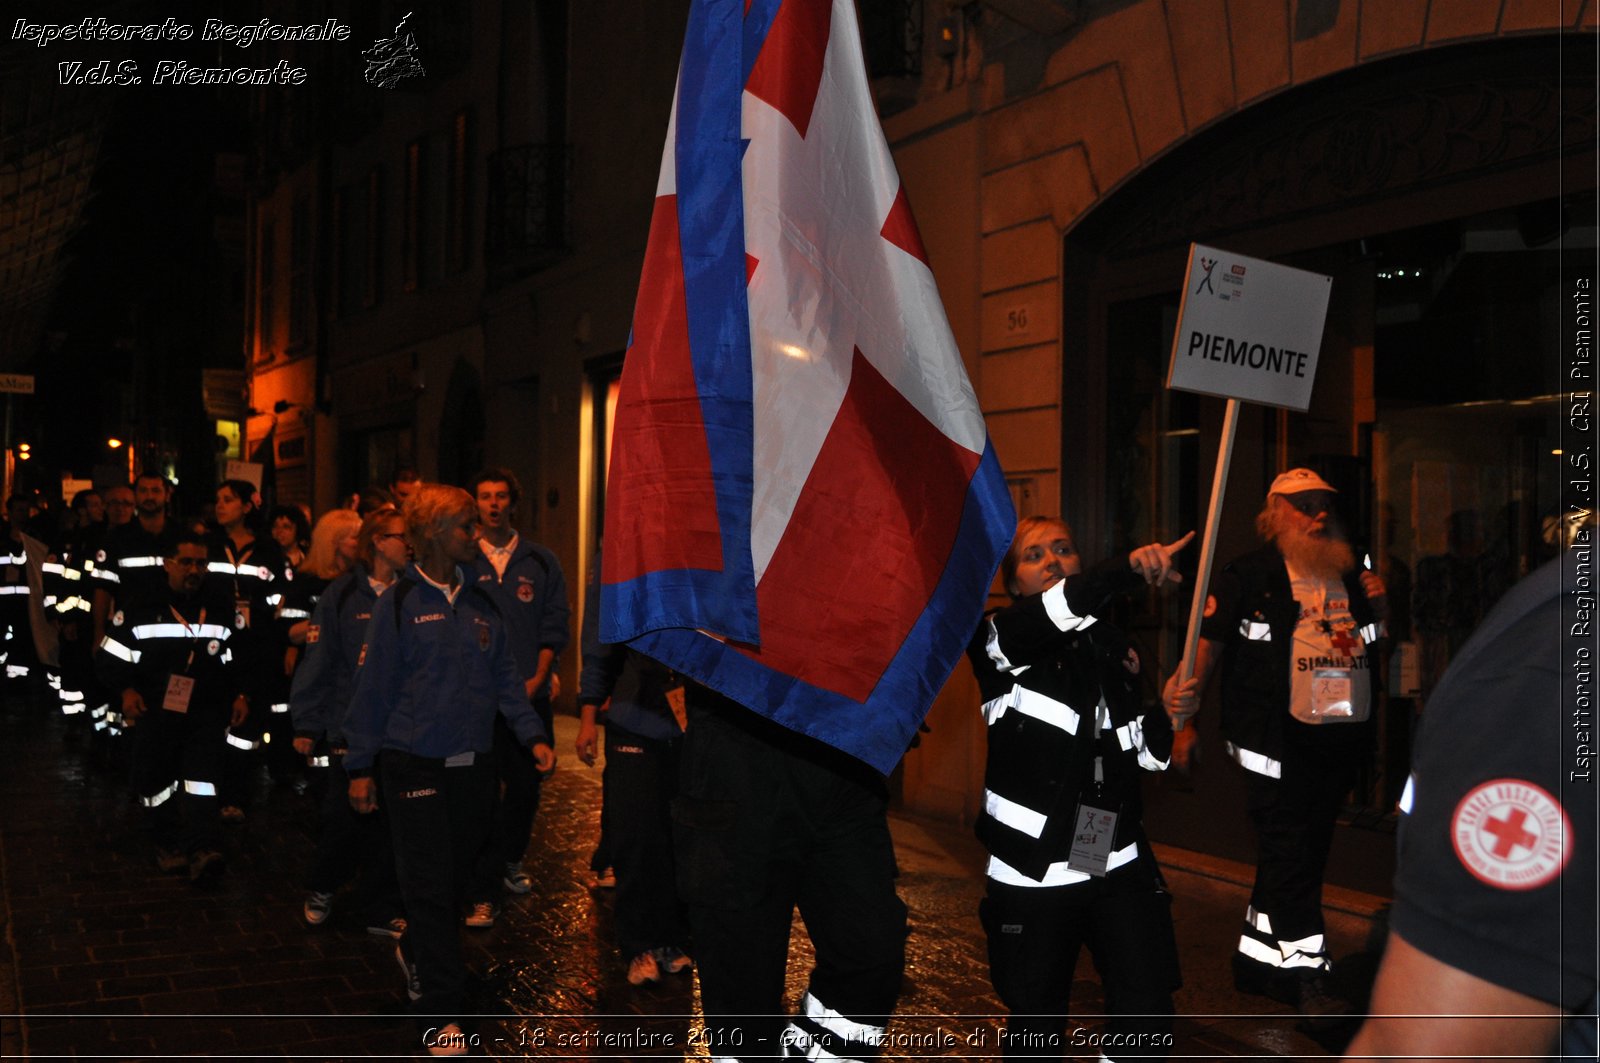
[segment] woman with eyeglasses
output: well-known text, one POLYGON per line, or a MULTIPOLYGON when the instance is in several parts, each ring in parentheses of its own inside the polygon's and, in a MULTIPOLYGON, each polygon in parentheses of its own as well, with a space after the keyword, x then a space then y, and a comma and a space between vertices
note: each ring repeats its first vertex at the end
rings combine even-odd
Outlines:
MULTIPOLYGON (((307 877, 303 916, 314 927, 328 920, 337 890, 359 872, 358 903, 370 933, 397 938, 405 928, 387 822, 382 814, 359 817, 351 807, 342 762, 346 747, 342 726, 367 624, 377 596, 391 584, 410 559, 402 515, 392 507, 385 507, 356 522, 355 534, 338 538, 336 556, 342 559, 348 545, 349 565, 323 591, 304 632, 304 656, 295 676, 289 702, 295 731, 294 748, 314 766, 329 769, 316 853, 307 877)), ((355 518, 353 511, 339 510, 324 516, 318 527, 340 513, 355 518)))
POLYGON ((311 529, 307 512, 298 506, 280 505, 274 507, 268 514, 268 524, 270 535, 278 545, 288 567, 298 569, 304 562, 311 529))

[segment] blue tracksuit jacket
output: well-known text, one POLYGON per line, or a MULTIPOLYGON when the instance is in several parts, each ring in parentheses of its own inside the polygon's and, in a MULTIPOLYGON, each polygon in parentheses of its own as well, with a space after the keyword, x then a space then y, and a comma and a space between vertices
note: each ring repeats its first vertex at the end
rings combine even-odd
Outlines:
POLYGON ((344 729, 349 748, 344 762, 347 772, 370 770, 380 749, 393 749, 428 758, 446 758, 469 752, 487 754, 492 749, 494 713, 501 712, 520 742, 550 741, 539 718, 527 701, 499 606, 459 568, 456 576, 462 585, 453 604, 412 565, 374 604, 358 664, 344 729))

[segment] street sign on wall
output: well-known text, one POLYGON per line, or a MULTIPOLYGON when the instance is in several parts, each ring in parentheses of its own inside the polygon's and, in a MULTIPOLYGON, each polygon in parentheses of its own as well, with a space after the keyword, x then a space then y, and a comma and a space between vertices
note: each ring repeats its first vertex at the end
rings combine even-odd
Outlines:
POLYGON ((1170 388, 1304 411, 1309 407, 1331 286, 1330 277, 1195 244, 1191 248, 1167 383, 1170 388))
POLYGON ((29 394, 35 394, 35 377, 28 374, 0 373, 0 393, 29 394))

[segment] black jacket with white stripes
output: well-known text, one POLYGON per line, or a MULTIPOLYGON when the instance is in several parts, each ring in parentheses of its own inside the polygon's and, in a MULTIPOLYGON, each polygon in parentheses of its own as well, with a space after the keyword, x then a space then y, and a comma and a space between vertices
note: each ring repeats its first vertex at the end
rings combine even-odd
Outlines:
POLYGON ((195 681, 187 712, 225 721, 235 697, 244 691, 243 679, 251 663, 248 646, 240 639, 244 629, 232 597, 209 586, 192 596, 173 595, 147 596, 110 616, 105 635, 94 658, 100 678, 114 693, 131 687, 139 692, 149 712, 162 708, 172 674, 179 674, 195 681))
POLYGON ((1109 869, 1148 855, 1140 827, 1140 769, 1162 771, 1170 758, 1173 734, 1164 712, 1142 717, 1138 655, 1122 633, 1095 615, 1112 597, 1143 585, 1121 556, 985 616, 968 650, 980 685, 988 734, 984 805, 976 832, 991 853, 989 877, 1019 885, 1063 885, 1084 881, 1087 876, 1066 866, 1079 799, 1120 812, 1109 869), (1102 758, 1103 782, 1099 801, 1093 799, 1095 754, 1102 758), (1098 743, 1089 741, 1099 718, 1098 743))

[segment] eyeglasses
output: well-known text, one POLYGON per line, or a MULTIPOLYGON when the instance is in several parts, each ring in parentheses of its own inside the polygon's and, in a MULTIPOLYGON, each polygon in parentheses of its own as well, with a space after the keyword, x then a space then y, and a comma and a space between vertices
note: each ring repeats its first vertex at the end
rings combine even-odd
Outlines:
POLYGON ((372 537, 376 540, 383 540, 404 537, 404 533, 377 533, 372 537))
POLYGON ((1308 517, 1314 517, 1325 512, 1331 512, 1333 505, 1333 499, 1324 492, 1316 491, 1307 491, 1282 496, 1287 504, 1302 514, 1308 517))

